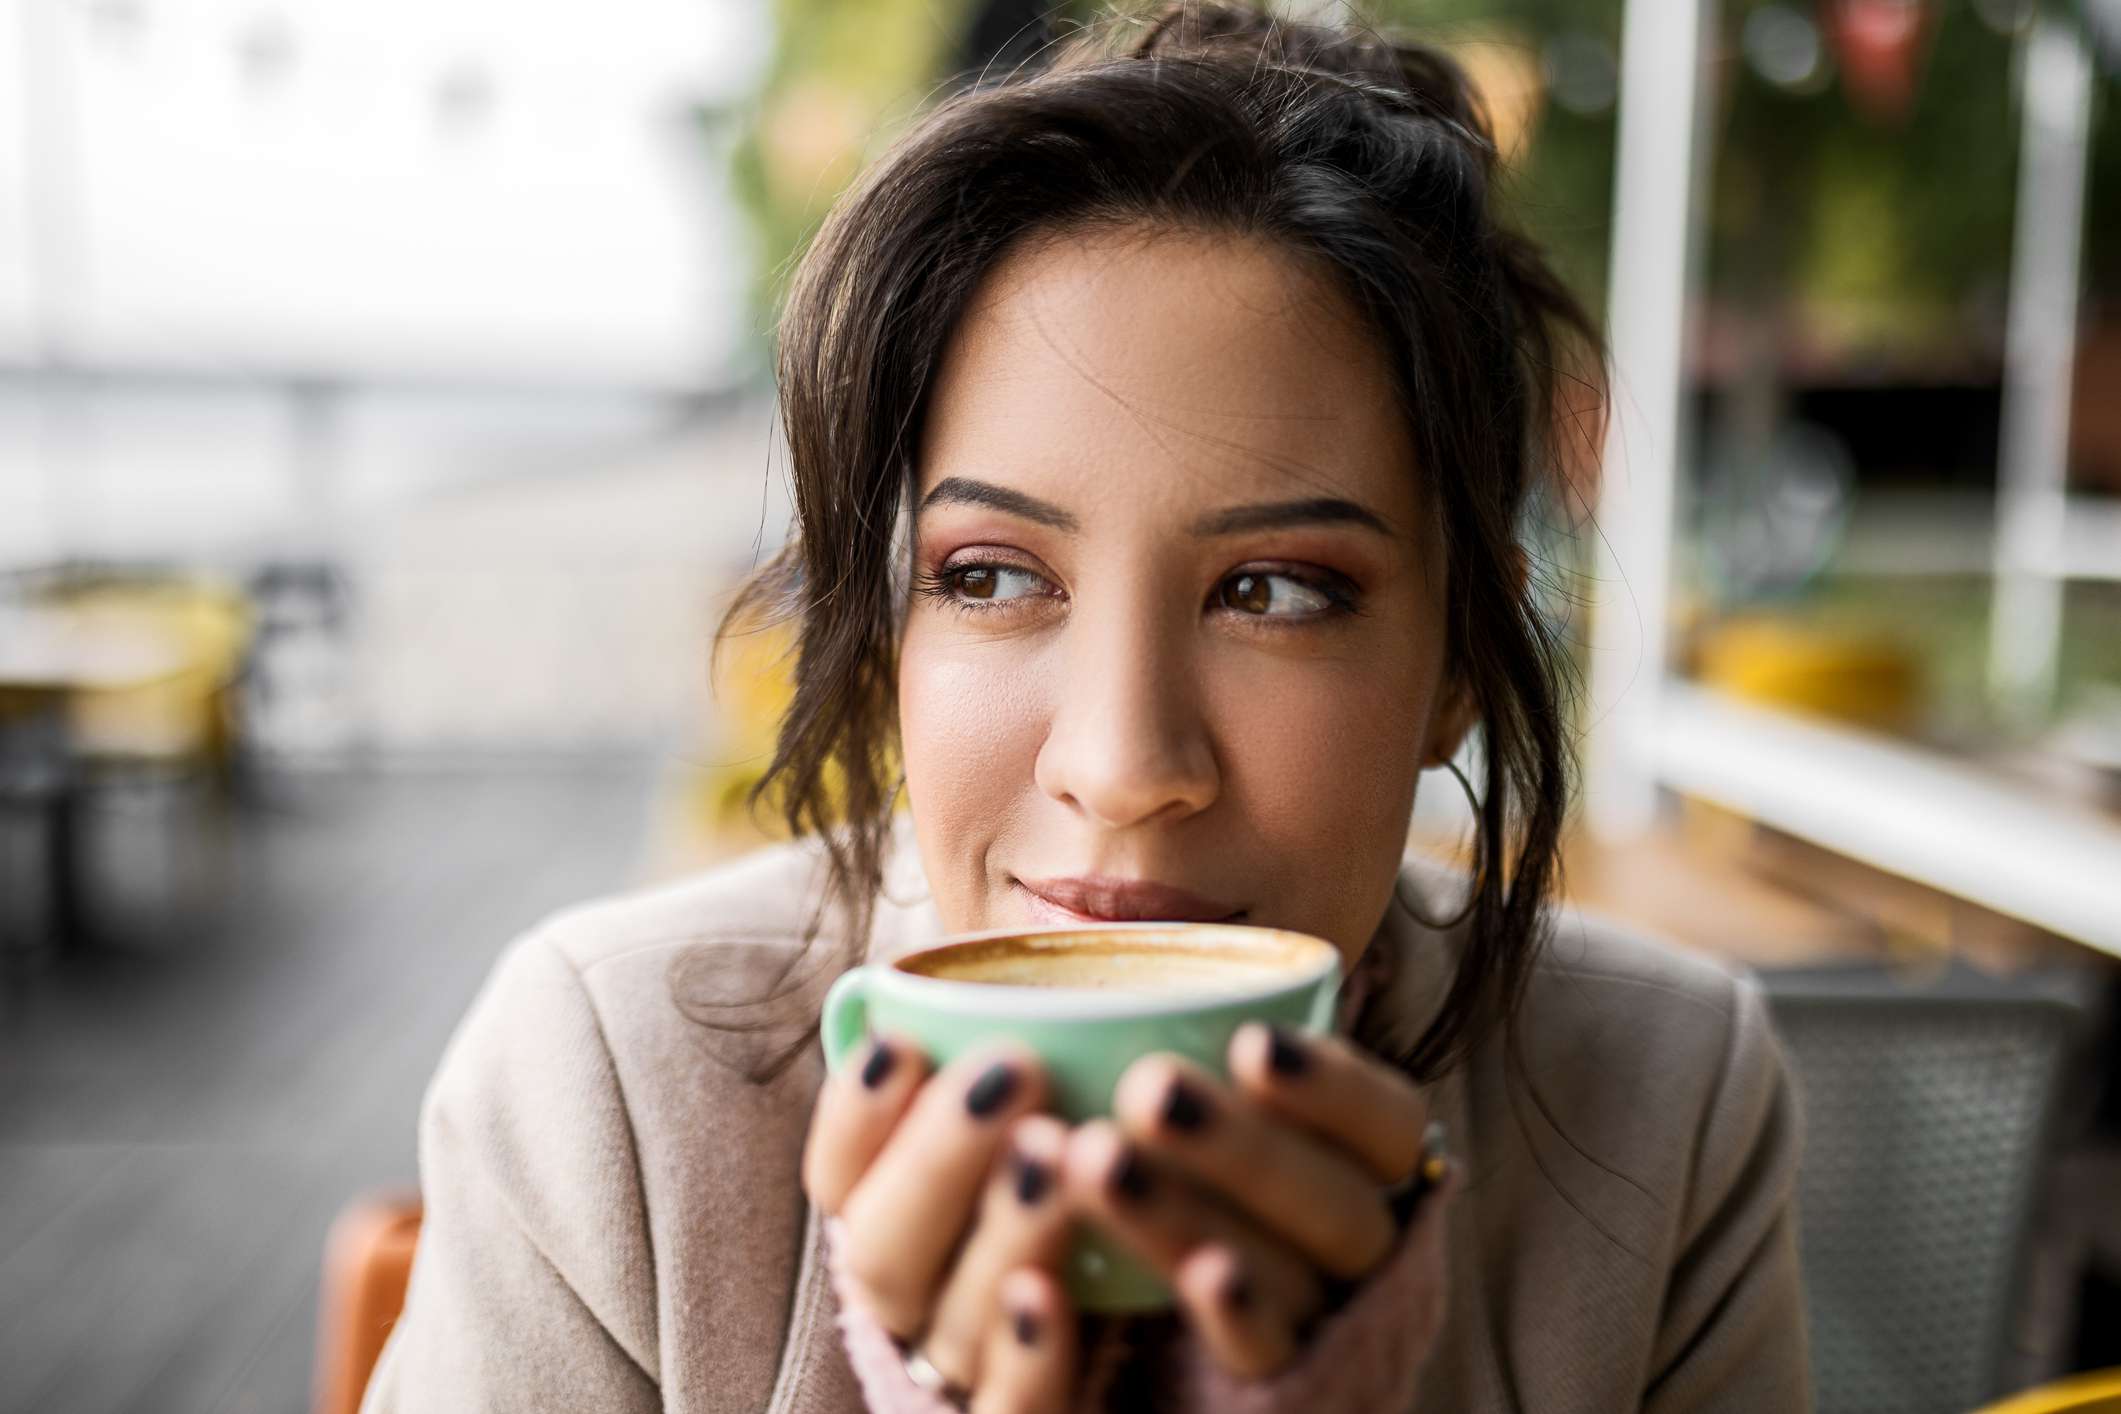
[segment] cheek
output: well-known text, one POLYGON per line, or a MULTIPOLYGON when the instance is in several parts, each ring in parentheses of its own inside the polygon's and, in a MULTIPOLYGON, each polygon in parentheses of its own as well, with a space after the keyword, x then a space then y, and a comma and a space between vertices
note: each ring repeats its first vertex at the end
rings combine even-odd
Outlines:
POLYGON ((1387 886, 1403 849, 1424 745, 1430 686, 1411 668, 1385 672, 1375 663, 1311 664, 1288 672, 1248 674, 1220 686, 1216 707, 1225 786, 1268 856, 1297 866, 1282 876, 1310 898, 1304 911, 1320 906, 1338 912, 1343 900, 1357 915, 1367 906, 1356 902, 1387 886))
POLYGON ((908 797, 923 859, 948 926, 978 926, 977 916, 959 919, 960 910, 974 907, 987 849, 1022 812, 1031 786, 1045 712, 1042 679, 1034 662, 998 643, 941 645, 910 631, 902 650, 898 692, 900 732, 908 797))
POLYGON ((1427 700, 1419 684, 1397 677, 1383 682, 1373 671, 1356 670, 1253 675, 1231 684, 1218 713, 1226 728, 1217 735, 1224 744, 1226 773, 1245 785, 1247 794, 1265 793, 1283 810, 1314 820, 1349 815, 1348 829, 1358 828, 1411 793, 1427 700))

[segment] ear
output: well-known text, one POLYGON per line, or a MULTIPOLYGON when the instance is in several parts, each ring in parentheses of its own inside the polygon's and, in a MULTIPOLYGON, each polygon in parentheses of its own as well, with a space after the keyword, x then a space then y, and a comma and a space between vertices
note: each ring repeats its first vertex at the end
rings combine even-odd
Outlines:
POLYGON ((1429 751, 1423 767, 1440 766, 1455 757, 1480 715, 1478 703, 1469 686, 1463 680, 1454 678, 1449 682, 1435 716, 1429 751))

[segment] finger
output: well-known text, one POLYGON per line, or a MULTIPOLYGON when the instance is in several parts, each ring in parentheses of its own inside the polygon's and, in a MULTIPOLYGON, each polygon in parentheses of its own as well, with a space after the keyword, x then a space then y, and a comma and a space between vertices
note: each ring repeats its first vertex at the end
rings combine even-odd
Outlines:
MULTIPOLYGON (((1171 1283, 1194 1329, 1217 1362, 1243 1378, 1262 1378, 1277 1372, 1303 1352, 1317 1313, 1290 1318, 1259 1297, 1258 1284, 1234 1250, 1219 1243, 1196 1248, 1181 1264, 1171 1283)), ((1445 1312, 1445 1211, 1463 1184, 1461 1168, 1447 1163, 1442 1177, 1426 1196, 1406 1240, 1412 1244, 1416 1275, 1412 1305, 1395 1319, 1401 1337, 1411 1349, 1425 1350, 1434 1342, 1445 1312)))
POLYGON ((1253 1278, 1262 1307, 1292 1328, 1323 1305, 1324 1287, 1316 1267, 1284 1242, 1196 1189, 1182 1174, 1161 1170, 1109 1120, 1093 1119, 1078 1127, 1070 1137, 1064 1171, 1073 1208, 1095 1221, 1171 1285, 1184 1262, 1201 1246, 1213 1244, 1232 1249, 1253 1278))
POLYGON ((971 1414, 1060 1414, 1072 1401, 1078 1360, 1075 1314, 1059 1281, 1050 1270, 1030 1266, 1009 1271, 1000 1284, 997 1319, 991 1322, 981 1358, 982 1377, 970 1403, 971 1414))
POLYGON ((981 1047, 952 1061, 920 1088, 904 1118, 843 1202, 845 1272, 865 1291, 880 1322, 894 1334, 908 1339, 922 1330, 946 1262, 970 1222, 981 1186, 1013 1120, 1043 1102, 1046 1083, 1034 1052, 1012 1040, 981 1047))
POLYGON ((1027 1114, 1015 1122, 989 1176, 976 1221, 947 1276, 922 1341, 922 1349, 936 1369, 961 1387, 976 1388, 981 1376, 980 1360, 990 1327, 997 1315, 997 1294, 1005 1273, 1016 1267, 1039 1266, 1058 1271, 1065 1257, 1072 1219, 1059 1183, 1068 1134, 1066 1125, 1050 1115, 1027 1114))
POLYGON ((1445 1167, 1444 1176, 1425 1197, 1415 1215, 1408 1239, 1415 1249, 1412 1257, 1418 1272, 1412 1308, 1402 1313, 1402 1333, 1412 1349, 1426 1349, 1432 1344, 1443 1323, 1448 1295, 1445 1277, 1447 1259, 1446 1214, 1465 1183, 1462 1163, 1451 1161, 1445 1167))
POLYGON ((1210 1243, 1195 1250, 1180 1265, 1172 1280, 1173 1289, 1204 1345, 1220 1365, 1243 1378, 1261 1378, 1282 1369, 1297 1354, 1296 1321, 1263 1303, 1256 1283, 1233 1248, 1210 1243))
POLYGON ((1396 1183, 1410 1175, 1418 1162, 1429 1114, 1426 1097, 1410 1078, 1339 1036, 1298 1032, 1249 1021, 1234 1034, 1227 1057, 1231 1078, 1240 1092, 1277 1115, 1359 1158, 1378 1184, 1396 1183))
POLYGON ((1334 1275, 1351 1279, 1371 1269, 1390 1249, 1397 1233, 1377 1179, 1353 1156, 1250 1102, 1203 1068, 1169 1052, 1141 1056, 1123 1074, 1114 1094, 1114 1114, 1122 1128, 1156 1159, 1192 1177, 1334 1275))
POLYGON ((848 1194, 877 1155, 930 1072, 929 1060, 914 1039, 899 1034, 878 1034, 857 1058, 827 1079, 820 1092, 802 1159, 802 1186, 813 1204, 828 1214, 838 1214, 848 1194))

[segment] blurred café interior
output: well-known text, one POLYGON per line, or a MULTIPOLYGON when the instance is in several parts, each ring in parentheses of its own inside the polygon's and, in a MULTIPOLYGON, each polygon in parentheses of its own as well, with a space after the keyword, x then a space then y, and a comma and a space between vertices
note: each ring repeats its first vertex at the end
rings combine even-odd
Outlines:
MULTIPOLYGON (((783 643, 761 634, 709 653, 731 586, 782 540, 790 512, 768 372, 775 281, 832 196, 927 95, 1037 55, 1090 6, 1039 0, 624 0, 588 9, 467 0, 22 0, 1 10, 0 327, 0 1409, 348 1411, 377 1327, 416 1231, 414 1115, 441 1048, 500 948, 553 907, 695 871, 773 837, 746 806, 788 691, 783 643)), ((1359 12, 1448 45, 1485 93, 1512 170, 1506 198, 1607 325, 1619 381, 1603 453, 1531 528, 1544 610, 1577 654, 1582 788, 1565 878, 1570 903, 1761 971, 1810 1123, 1799 1222, 1820 1410, 1966 1411, 2032 1388, 2121 1391, 2121 338, 2121 4, 2114 0, 1377 0, 1359 12)), ((1410 844, 1449 857, 1467 836, 1455 793, 1423 792, 1410 844)), ((2091 1408, 2059 1392, 2008 1408, 2091 1408)))

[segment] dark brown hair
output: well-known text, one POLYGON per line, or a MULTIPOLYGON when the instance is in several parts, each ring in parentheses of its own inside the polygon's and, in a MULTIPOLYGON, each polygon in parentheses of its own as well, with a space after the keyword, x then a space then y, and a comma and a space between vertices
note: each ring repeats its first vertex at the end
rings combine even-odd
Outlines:
POLYGON ((867 932, 897 793, 895 672, 905 585, 897 527, 909 504, 923 417, 941 355, 976 285, 1018 243, 1106 226, 1219 233, 1273 241, 1334 281, 1386 355, 1448 553, 1446 668, 1475 695, 1483 725, 1486 780, 1478 821, 1476 884, 1461 967, 1437 1020, 1395 1058, 1421 1078, 1447 1069, 1492 1018, 1511 1016, 1543 934, 1570 785, 1563 703, 1568 661, 1519 575, 1517 534, 1531 503, 1556 477, 1562 361, 1592 370, 1583 386, 1601 394, 1598 330, 1536 251, 1495 212, 1498 157, 1488 120, 1462 70, 1441 51, 1364 30, 1281 21, 1247 5, 1186 1, 1145 19, 1113 18, 1074 37, 1047 63, 972 83, 932 108, 833 208, 794 271, 780 327, 777 371, 798 525, 790 545, 745 587, 723 628, 777 613, 800 621, 793 701, 760 791, 795 833, 821 836, 855 956, 867 932))

